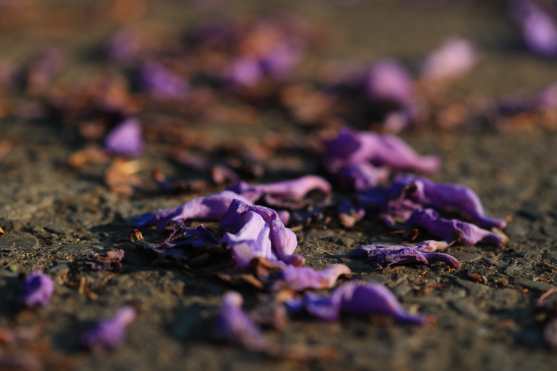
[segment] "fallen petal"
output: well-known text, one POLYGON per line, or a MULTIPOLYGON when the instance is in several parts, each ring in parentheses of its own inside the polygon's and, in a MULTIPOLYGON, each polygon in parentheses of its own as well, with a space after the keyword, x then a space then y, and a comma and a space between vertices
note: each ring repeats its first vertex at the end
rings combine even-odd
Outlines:
POLYGON ((288 288, 295 291, 300 291, 308 289, 327 289, 333 287, 340 276, 350 276, 351 272, 350 268, 343 264, 334 264, 319 271, 309 267, 302 267, 286 266, 283 268, 280 276, 273 286, 276 289, 288 288))
POLYGON ((136 119, 127 119, 118 125, 109 133, 105 139, 105 147, 109 152, 120 155, 135 157, 141 155, 143 151, 143 141, 141 133, 141 127, 139 123, 136 119))
POLYGON ((23 293, 22 302, 28 307, 46 306, 54 291, 54 283, 50 277, 40 272, 33 272, 26 277, 23 284, 23 293))
POLYGON ((116 312, 115 316, 110 319, 98 322, 95 326, 84 333, 81 339, 83 345, 88 348, 104 348, 113 349, 119 346, 124 341, 126 328, 136 319, 136 312, 134 308, 126 306, 120 309, 116 312))

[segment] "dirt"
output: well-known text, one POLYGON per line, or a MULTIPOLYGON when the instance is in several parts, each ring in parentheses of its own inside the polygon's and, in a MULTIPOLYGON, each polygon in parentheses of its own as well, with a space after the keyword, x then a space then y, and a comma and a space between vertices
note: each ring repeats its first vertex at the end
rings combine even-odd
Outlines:
MULTIPOLYGON (((384 282, 408 309, 436 317, 435 323, 418 329, 350 317, 334 324, 294 318, 282 332, 266 331, 266 336, 277 343, 313 347, 333 347, 337 358, 301 362, 273 359, 232 346, 214 343, 210 336, 211 323, 223 293, 232 288, 213 277, 202 276, 187 267, 162 266, 128 242, 130 217, 148 210, 175 205, 192 196, 151 195, 128 198, 109 192, 98 172, 85 175, 68 167, 66 160, 78 147, 53 121, 0 119, 0 140, 12 143, 12 149, 0 161, 0 226, 5 232, 0 241, 0 328, 37 328, 38 334, 14 354, 37 358, 45 369, 114 370, 249 370, 253 369, 370 370, 553 370, 555 354, 543 341, 543 326, 535 307, 537 298, 557 283, 557 156, 557 133, 538 130, 502 132, 490 129, 460 129, 449 133, 426 129, 403 135, 421 152, 440 154, 444 167, 436 179, 466 184, 476 190, 491 214, 511 218, 507 231, 510 241, 506 248, 451 246, 450 251, 464 263, 457 272, 442 265, 380 268, 339 256, 360 244, 389 239, 392 235, 376 221, 364 220, 351 230, 315 224, 298 232, 299 250, 313 267, 339 262, 349 265, 357 279, 384 282), (130 327, 125 344, 114 352, 91 353, 79 349, 79 332, 89 321, 108 316, 124 303, 132 303, 140 309, 139 317, 130 327), (20 310, 17 300, 21 274, 40 268, 57 279, 56 292, 50 304, 42 310, 20 310), (121 272, 71 272, 78 258, 114 247, 123 248, 127 253, 121 272)), ((329 58, 333 61, 364 61, 387 55, 410 59, 417 59, 449 35, 457 34, 471 38, 482 48, 482 64, 457 87, 458 94, 473 93, 482 97, 495 97, 518 91, 531 91, 557 78, 553 62, 541 61, 513 47, 516 40, 506 20, 502 3, 431 1, 361 1, 252 2, 221 5, 221 1, 151 4, 148 18, 133 21, 161 32, 179 32, 190 22, 220 14, 210 8, 226 8, 228 15, 272 14, 276 9, 289 10, 330 29, 326 47, 317 58, 329 58)), ((86 16, 94 2, 55 1, 49 17, 40 19, 33 27, 9 26, 0 33, 0 56, 16 60, 41 44, 56 43, 74 51, 76 74, 91 68, 80 55, 85 47, 100 39, 117 23, 86 16)), ((319 168, 312 157, 297 156, 278 170, 301 175, 309 169, 319 168)), ((158 166, 171 167, 166 158, 151 147, 140 161, 143 175, 158 166)), ((273 115, 271 126, 282 131, 298 133, 285 119, 273 115)), ((254 289, 242 288, 249 308, 265 296, 254 289)), ((256 122, 257 130, 266 130, 267 119, 256 122)), ((206 121, 197 127, 212 126, 206 121)))

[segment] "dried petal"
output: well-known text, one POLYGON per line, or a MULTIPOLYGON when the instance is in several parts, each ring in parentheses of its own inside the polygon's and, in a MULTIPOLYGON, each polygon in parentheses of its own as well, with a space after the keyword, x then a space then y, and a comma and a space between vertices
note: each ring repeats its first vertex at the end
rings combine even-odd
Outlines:
POLYGON ((325 165, 330 172, 335 174, 348 164, 357 164, 369 162, 376 165, 382 165, 397 170, 413 170, 428 173, 434 172, 438 169, 440 164, 438 158, 433 156, 420 156, 410 147, 398 137, 391 135, 382 135, 366 132, 356 132, 345 128, 333 139, 326 142, 326 150, 325 165))
POLYGON ((280 276, 273 286, 276 289, 288 288, 295 291, 300 291, 308 289, 327 289, 333 287, 340 276, 350 276, 351 272, 350 268, 343 264, 335 264, 325 268, 325 269, 318 271, 310 267, 303 267, 285 266, 282 270, 280 276))
POLYGON ((45 306, 48 302, 54 291, 54 283, 50 277, 40 272, 33 272, 26 277, 23 286, 23 293, 22 302, 28 307, 45 306))
POLYGON ((526 46, 531 52, 544 57, 553 57, 557 56, 557 25, 552 17, 541 7, 529 0, 516 0, 511 2, 511 9, 512 15, 521 33, 522 38, 526 46))
POLYGON ((353 251, 351 255, 355 257, 365 257, 370 261, 385 266, 404 264, 413 264, 418 263, 429 264, 434 261, 441 261, 457 269, 460 267, 460 262, 452 256, 447 254, 434 252, 437 250, 446 249, 448 243, 435 241, 425 241, 415 245, 385 244, 373 244, 361 246, 353 251))
POLYGON ((317 190, 327 195, 331 193, 331 186, 326 180, 318 176, 310 175, 295 179, 265 184, 249 184, 245 182, 240 182, 228 189, 239 194, 240 194, 254 203, 263 197, 270 199, 276 203, 285 203, 289 201, 302 201, 309 192, 317 190))
POLYGON ((118 125, 109 133, 105 139, 105 146, 108 151, 116 154, 134 157, 141 155, 143 151, 143 141, 141 133, 141 127, 139 123, 136 119, 127 119, 118 125))
POLYGON ((139 77, 141 88, 150 94, 158 98, 178 98, 185 95, 188 90, 187 82, 180 76, 175 74, 164 66, 158 63, 152 62, 148 62, 142 66, 139 72, 139 77))
POLYGON ((438 210, 448 212, 456 212, 462 215, 467 219, 483 228, 504 228, 507 223, 503 220, 486 216, 485 211, 477 194, 469 188, 462 185, 446 183, 436 183, 428 179, 412 176, 401 176, 396 179, 392 187, 394 193, 396 189, 404 190, 405 197, 426 207, 431 207, 438 210))
POLYGON ((473 68, 477 61, 476 51, 468 40, 459 38, 454 38, 448 40, 442 45, 428 56, 423 64, 421 74, 423 79, 431 81, 451 80, 460 77, 473 68))
POLYGON ((410 76, 404 68, 396 62, 391 60, 384 60, 373 65, 367 73, 366 86, 366 91, 369 98, 372 102, 391 105, 398 107, 404 107, 410 104, 413 99, 414 91, 413 82, 410 76))
POLYGON ((165 224, 171 221, 184 221, 196 219, 203 220, 213 220, 218 221, 225 215, 233 200, 239 200, 247 204, 251 203, 242 196, 230 191, 225 191, 214 194, 195 198, 175 208, 164 209, 149 213, 144 214, 136 218, 133 222, 134 226, 141 227, 157 223, 160 224, 165 224))
POLYGON ((218 337, 233 343, 237 343, 250 350, 260 351, 269 348, 269 344, 262 335, 259 329, 255 324, 242 309, 243 300, 241 294, 234 292, 229 292, 224 295, 217 319, 216 324, 215 332, 218 337))
POLYGON ((84 333, 81 339, 83 345, 88 348, 104 348, 113 349, 119 346, 124 340, 126 328, 136 319, 136 312, 134 308, 127 306, 118 310, 113 318, 98 322, 95 326, 84 333))
POLYGON ((272 209, 243 202, 239 200, 234 200, 221 221, 221 228, 228 232, 222 241, 232 249, 235 261, 239 266, 244 267, 255 257, 264 257, 270 260, 279 260, 291 264, 300 264, 303 260, 293 254, 297 244, 296 235, 289 229, 285 227, 277 212, 272 209))
POLYGON ((425 317, 410 314, 405 311, 390 290, 383 285, 376 283, 348 282, 336 289, 333 293, 328 296, 324 296, 311 293, 306 293, 302 299, 286 301, 287 306, 291 311, 296 312, 304 310, 309 314, 323 320, 337 320, 342 313, 357 315, 383 315, 393 317, 397 322, 420 325, 425 322, 425 317))
POLYGON ((422 210, 415 210, 407 221, 407 227, 413 227, 422 228, 435 237, 440 238, 448 242, 459 241, 468 245, 475 245, 479 243, 493 244, 497 246, 501 246, 505 244, 507 240, 505 236, 488 231, 475 225, 454 219, 448 219, 442 218, 434 209, 424 209, 422 210))

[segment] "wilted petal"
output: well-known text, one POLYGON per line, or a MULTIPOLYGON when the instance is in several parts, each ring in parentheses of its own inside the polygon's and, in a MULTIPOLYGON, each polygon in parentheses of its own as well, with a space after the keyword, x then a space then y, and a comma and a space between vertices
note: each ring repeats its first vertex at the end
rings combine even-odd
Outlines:
POLYGON ((184 79, 180 76, 171 71, 162 65, 154 62, 148 62, 142 66, 139 72, 139 76, 141 88, 154 96, 161 98, 175 98, 183 96, 187 92, 188 87, 184 79))
POLYGON ((343 129, 336 138, 325 142, 326 150, 325 165, 329 171, 336 174, 345 166, 349 164, 357 164, 369 162, 376 165, 381 165, 396 170, 411 170, 428 173, 437 171, 440 165, 439 159, 434 156, 420 156, 410 147, 398 137, 391 135, 382 135, 369 132, 357 132, 347 129, 343 129))
POLYGON ((501 246, 506 243, 507 239, 504 235, 497 234, 478 227, 475 225, 454 219, 448 219, 442 218, 434 209, 424 209, 422 210, 415 210, 407 221, 407 227, 413 227, 422 228, 432 235, 448 242, 459 241, 469 245, 475 245, 479 243, 493 244, 499 246, 501 246))
POLYGON ((263 196, 270 196, 273 200, 294 201, 302 201, 308 193, 316 190, 328 195, 331 191, 331 186, 326 180, 321 177, 312 175, 308 175, 295 179, 271 183, 265 184, 251 184, 240 182, 228 189, 242 195, 254 203, 263 196))
POLYGON ((513 17, 519 28, 524 42, 528 49, 534 53, 546 57, 553 57, 557 56, 557 25, 552 17, 541 7, 529 0, 516 0, 511 3, 511 10, 513 17))
MULTIPOLYGON (((272 209, 261 206, 248 204, 238 200, 234 200, 231 204, 226 214, 221 221, 221 228, 226 231, 231 231, 240 235, 235 236, 236 241, 242 241, 242 243, 233 248, 234 255, 237 262, 240 266, 244 266, 250 262, 245 260, 251 257, 263 257, 273 260, 279 260, 289 264, 300 264, 304 260, 293 254, 297 246, 297 239, 295 234, 283 224, 277 212, 272 209), (269 249, 269 244, 272 249, 269 249)), ((232 236, 225 237, 225 243, 229 243, 232 236)))
POLYGON ((26 277, 23 284, 23 289, 22 302, 28 307, 45 306, 48 302, 54 291, 54 283, 50 277, 40 272, 33 272, 26 277))
POLYGON ((401 65, 394 61, 390 60, 384 60, 373 65, 367 73, 366 86, 366 91, 369 99, 373 102, 392 105, 398 107, 403 107, 407 105, 412 101, 414 93, 413 81, 408 73, 401 65))
POLYGON ((450 80, 461 77, 474 67, 477 61, 477 56, 474 48, 468 40, 459 38, 455 38, 447 41, 439 48, 432 52, 426 59, 423 65, 421 74, 423 79, 433 81, 450 80))
POLYGON ((431 207, 442 211, 459 213, 475 224, 483 228, 503 228, 507 225, 504 220, 486 216, 485 211, 477 194, 469 188, 463 185, 446 183, 436 183, 428 179, 411 176, 404 176, 396 179, 393 189, 399 189, 404 191, 411 200, 427 207, 431 207))
POLYGON ((333 287, 340 276, 349 276, 351 272, 350 268, 343 264, 334 264, 320 271, 314 269, 310 267, 303 267, 285 266, 282 270, 280 277, 273 287, 278 288, 288 288, 295 291, 299 291, 307 289, 327 289, 333 287))
POLYGON ((325 296, 307 293, 301 301, 293 301, 287 302, 288 309, 296 311, 304 310, 311 315, 324 320, 337 320, 342 312, 355 315, 381 315, 390 316, 401 323, 418 324, 422 324, 426 321, 424 317, 407 313, 402 307, 390 290, 381 284, 373 283, 349 282, 339 287, 330 296, 325 296))
POLYGON ((455 258, 447 254, 434 252, 438 249, 446 249, 448 243, 437 241, 425 241, 415 245, 385 244, 373 244, 361 246, 350 254, 355 257, 364 257, 371 261, 381 265, 386 266, 401 264, 410 264, 419 263, 428 264, 433 261, 442 261, 455 268, 460 268, 460 262, 455 258))
POLYGON ((242 87, 250 87, 255 85, 263 79, 263 74, 258 60, 250 58, 242 58, 234 61, 228 68, 225 74, 226 76, 226 80, 235 86, 242 87))
POLYGON ((215 331, 218 337, 233 343, 237 343, 251 350, 265 350, 269 345, 262 335, 260 331, 255 324, 242 309, 243 300, 240 294, 233 292, 229 292, 224 295, 217 319, 215 331))
POLYGON ((261 58, 260 63, 262 71, 265 75, 275 79, 282 79, 293 69, 300 59, 300 52, 298 49, 288 45, 279 45, 271 50, 271 51, 261 58))
POLYGON ((389 175, 389 170, 384 167, 378 167, 366 162, 358 163, 348 164, 340 169, 336 175, 336 178, 341 186, 349 189, 353 189, 357 191, 364 191, 379 184, 387 179, 389 175))
POLYGON ((136 312, 134 308, 130 307, 124 307, 117 311, 117 312, 113 318, 98 322, 95 326, 84 333, 81 340, 83 345, 89 348, 107 348, 112 349, 117 347, 124 341, 126 328, 136 319, 136 312))
POLYGON ((184 221, 197 219, 202 220, 213 220, 218 221, 225 215, 233 200, 238 200, 250 205, 250 202, 240 195, 230 191, 224 191, 211 195, 198 197, 191 200, 176 208, 163 209, 152 213, 147 213, 140 216, 134 220, 133 224, 138 227, 149 225, 157 223, 162 224, 172 221, 184 221))
POLYGON ((141 126, 136 119, 127 119, 112 129, 105 139, 105 146, 108 151, 115 154, 135 157, 140 155, 143 151, 143 141, 141 131, 141 126))

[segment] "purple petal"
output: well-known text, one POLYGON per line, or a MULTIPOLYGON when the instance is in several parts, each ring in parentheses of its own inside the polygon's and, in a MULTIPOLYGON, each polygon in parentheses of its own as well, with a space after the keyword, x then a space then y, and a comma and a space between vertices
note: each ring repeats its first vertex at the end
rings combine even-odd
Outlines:
POLYGON ((524 42, 528 49, 532 52, 541 56, 548 57, 553 57, 557 56, 557 25, 552 17, 542 8, 533 2, 528 0, 519 0, 511 2, 511 9, 513 17, 519 28, 524 42))
POLYGON ((326 149, 325 165, 331 173, 337 173, 341 169, 348 164, 358 164, 368 162, 397 170, 409 170, 429 173, 437 171, 440 165, 439 158, 432 156, 420 156, 410 147, 403 141, 397 137, 392 135, 382 135, 366 132, 357 132, 347 129, 343 129, 336 138, 330 140, 325 143, 326 149))
POLYGON ((486 230, 469 223, 464 222, 454 219, 447 219, 440 217, 438 213, 432 209, 425 209, 423 210, 415 210, 407 221, 407 227, 413 227, 422 228, 435 237, 440 238, 448 242, 459 241, 469 245, 475 245, 479 243, 493 244, 497 246, 501 246, 506 243, 506 237, 486 230))
POLYGON ((287 306, 291 311, 295 311, 303 309, 312 316, 325 320, 337 320, 342 312, 354 315, 384 315, 392 317, 399 322, 411 324, 422 324, 426 321, 424 317, 410 314, 405 311, 392 293, 385 286, 375 283, 348 282, 342 285, 338 288, 329 296, 325 296, 307 293, 301 301, 293 301, 287 302, 287 306))
POLYGON ((230 65, 225 73, 227 82, 228 80, 232 85, 240 87, 250 87, 255 85, 263 79, 263 72, 257 59, 247 58, 241 58, 236 60, 230 65))
POLYGON ((221 221, 221 228, 230 233, 225 236, 224 242, 232 249, 235 260, 241 267, 246 265, 253 257, 265 257, 271 260, 279 260, 291 264, 299 264, 301 259, 293 254, 297 245, 296 235, 289 229, 285 227, 277 212, 272 209, 243 202, 239 200, 234 200, 221 221))
POLYGON ((455 38, 447 41, 439 48, 432 52, 426 59, 422 68, 421 74, 423 79, 436 81, 445 80, 450 80, 461 77, 474 67, 477 62, 477 56, 474 48, 469 41, 465 39, 455 38))
POLYGON ((413 264, 417 263, 428 264, 433 261, 441 261, 455 268, 460 268, 460 262, 455 258, 447 254, 433 252, 438 249, 446 249, 448 243, 437 241, 425 241, 415 245, 377 244, 364 245, 351 252, 351 255, 355 257, 364 257, 371 261, 384 266, 403 264, 413 264))
POLYGON ((33 272, 26 277, 23 286, 22 302, 28 307, 45 306, 50 299, 54 291, 54 283, 50 277, 40 272, 33 272))
POLYGON ((453 184, 436 183, 430 180, 413 176, 401 176, 396 179, 394 188, 400 189, 404 188, 407 195, 411 200, 424 206, 447 212, 455 212, 459 213, 475 224, 483 228, 504 228, 506 224, 505 220, 493 218, 486 216, 485 211, 478 196, 469 188, 463 185, 453 184))
POLYGON ((286 287, 295 291, 301 291, 307 289, 327 289, 333 287, 340 276, 349 276, 351 272, 350 268, 343 264, 334 264, 320 271, 315 270, 309 267, 303 267, 285 266, 282 270, 280 280, 274 284, 274 288, 281 288, 286 287))
POLYGON ((154 62, 148 62, 143 65, 140 70, 140 82, 142 89, 159 98, 177 98, 183 96, 187 92, 188 87, 184 79, 180 76, 175 74, 162 65, 154 62))
POLYGON ((268 54, 261 58, 260 62, 261 68, 264 74, 274 79, 282 79, 293 69, 300 59, 300 53, 298 49, 288 45, 279 45, 271 50, 268 54))
POLYGON ((143 141, 141 133, 141 127, 139 123, 136 119, 127 119, 112 129, 105 139, 105 146, 108 151, 115 154, 129 156, 133 157, 141 155, 143 151, 143 141))
POLYGON ((409 74, 401 65, 394 61, 390 60, 384 60, 373 65, 367 74, 366 87, 366 91, 369 99, 373 102, 392 104, 398 107, 403 107, 409 105, 413 99, 414 91, 413 82, 409 74))
POLYGON ((217 319, 215 331, 217 336, 230 342, 237 343, 251 350, 263 350, 269 347, 267 342, 263 337, 259 329, 255 324, 242 309, 243 300, 241 294, 234 292, 229 292, 224 295, 217 319))
POLYGON ((336 175, 336 178, 341 186, 348 189, 353 189, 357 191, 364 191, 379 184, 387 179, 389 175, 389 171, 387 168, 375 166, 369 163, 362 162, 362 163, 349 164, 341 168, 336 175))
POLYGON ((157 223, 164 224, 173 221, 184 221, 196 219, 203 220, 209 220, 218 221, 223 218, 233 201, 238 200, 250 205, 250 202, 242 196, 230 191, 224 191, 214 194, 195 198, 175 208, 164 209, 151 213, 144 214, 135 219, 133 223, 135 227, 141 227, 157 223))
POLYGON ((265 184, 255 184, 251 185, 244 182, 241 182, 228 189, 242 195, 254 203, 263 196, 272 196, 273 198, 288 201, 300 201, 304 199, 306 195, 312 191, 317 190, 328 195, 331 191, 331 185, 324 179, 318 176, 308 175, 295 179, 289 180, 265 184))
POLYGON ((83 345, 88 348, 95 348, 99 347, 104 348, 113 349, 119 346, 124 340, 126 328, 136 319, 136 311, 131 307, 124 307, 119 309, 113 318, 98 322, 95 326, 84 333, 81 339, 83 345))
POLYGON ((115 61, 122 62, 130 61, 137 56, 141 48, 140 40, 137 34, 129 30, 122 30, 113 35, 108 41, 106 48, 106 53, 109 58, 115 61))

